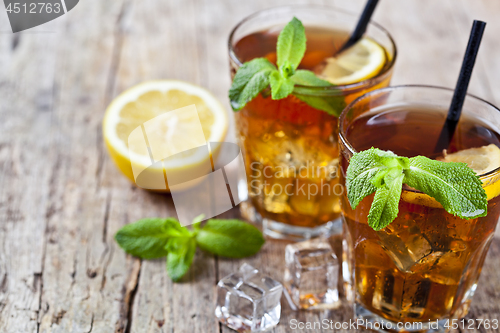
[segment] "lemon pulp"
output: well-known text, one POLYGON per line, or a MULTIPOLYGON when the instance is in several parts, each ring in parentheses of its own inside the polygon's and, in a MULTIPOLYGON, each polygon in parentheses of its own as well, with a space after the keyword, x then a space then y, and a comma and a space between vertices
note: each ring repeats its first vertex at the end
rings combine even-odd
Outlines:
MULTIPOLYGON (((172 80, 152 81, 140 84, 126 91, 116 98, 109 106, 106 111, 103 122, 103 134, 106 145, 113 160, 120 171, 135 183, 133 170, 141 170, 147 168, 149 172, 157 173, 159 177, 163 178, 164 167, 160 165, 151 166, 155 151, 150 147, 153 157, 144 144, 129 145, 133 131, 142 132, 141 127, 145 127, 151 119, 162 116, 162 122, 154 128, 154 132, 162 142, 161 153, 168 156, 182 150, 182 146, 193 146, 193 140, 200 137, 199 129, 201 122, 202 138, 207 142, 222 142, 227 132, 228 124, 226 112, 218 100, 205 89, 187 82, 172 80), (197 112, 194 117, 192 112, 171 112, 194 104, 197 112)), ((195 168, 202 162, 194 159, 187 152, 181 155, 175 164, 175 170, 195 168)), ((165 164, 165 170, 170 167, 165 164)))
POLYGON ((324 67, 318 75, 323 79, 328 81, 333 84, 338 85, 345 85, 363 81, 377 75, 381 70, 387 61, 387 56, 384 48, 372 39, 365 37, 349 48, 334 57, 328 58, 324 67))

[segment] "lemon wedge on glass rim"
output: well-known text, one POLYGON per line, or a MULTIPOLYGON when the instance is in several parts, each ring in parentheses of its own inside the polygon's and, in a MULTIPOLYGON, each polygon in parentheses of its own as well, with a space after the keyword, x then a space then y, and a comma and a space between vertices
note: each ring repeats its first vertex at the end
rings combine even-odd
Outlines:
POLYGON ((322 79, 326 80, 335 85, 345 85, 360 82, 375 76, 381 71, 387 61, 387 56, 383 47, 370 38, 364 37, 352 46, 334 57, 327 58, 324 66, 318 75, 322 79))
MULTIPOLYGON (((461 162, 465 163, 476 172, 477 175, 484 175, 494 170, 500 166, 500 148, 493 144, 476 148, 465 149, 451 154, 446 154, 442 157, 437 159, 446 162, 461 162)), ((419 192, 403 191, 402 194, 402 199, 407 202, 438 208, 443 207, 435 199, 425 194, 419 192)), ((500 174, 492 174, 482 177, 483 185, 482 185, 487 195, 488 200, 500 195, 500 174)))
MULTIPOLYGON (((228 126, 228 120, 226 110, 218 100, 209 92, 203 88, 187 82, 174 80, 162 80, 142 83, 127 90, 114 99, 108 107, 103 120, 103 137, 109 153, 118 169, 135 184, 134 170, 148 169, 148 173, 156 174, 160 179, 164 179, 164 172, 168 173, 169 166, 177 171, 195 169, 206 162, 189 153, 180 154, 173 164, 152 163, 151 148, 145 149, 138 146, 128 147, 131 133, 143 132, 139 129, 144 128, 146 122, 156 117, 168 114, 167 121, 163 121, 154 131, 163 139, 162 152, 168 155, 168 149, 176 144, 175 138, 182 138, 182 141, 189 141, 190 137, 199 137, 200 121, 204 139, 208 142, 222 142, 227 134, 228 126), (185 109, 170 113, 169 112, 195 104, 198 116, 193 116, 192 112, 181 113, 185 109)), ((170 191, 168 187, 159 191, 170 191)), ((216 155, 217 151, 212 151, 211 155, 216 155)))

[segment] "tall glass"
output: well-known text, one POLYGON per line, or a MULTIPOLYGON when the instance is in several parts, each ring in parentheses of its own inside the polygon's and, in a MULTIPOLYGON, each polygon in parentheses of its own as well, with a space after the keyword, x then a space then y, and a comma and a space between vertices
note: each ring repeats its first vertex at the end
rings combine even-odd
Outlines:
MULTIPOLYGON (((338 116, 345 106, 359 96, 374 89, 388 86, 396 56, 396 47, 390 35, 378 24, 370 23, 366 34, 385 49, 387 61, 375 77, 353 84, 331 87, 317 87, 295 86, 294 95, 281 100, 272 100, 269 91, 265 91, 235 114, 237 137, 244 154, 248 191, 243 190, 242 200, 249 199, 241 205, 243 215, 263 221, 264 232, 271 237, 300 240, 318 235, 330 221, 339 221, 340 211, 339 197, 344 189, 339 185, 338 168, 337 117, 312 107, 301 100, 308 99, 322 99, 333 105, 338 116)), ((229 38, 230 67, 232 76, 243 63, 257 57, 265 57, 274 62, 277 36, 282 27, 295 16, 302 21, 306 29, 307 43, 306 53, 299 68, 311 70, 334 53, 335 49, 345 41, 357 22, 358 16, 335 8, 309 5, 282 7, 261 11, 246 18, 235 27, 229 38)))
MULTIPOLYGON (((446 212, 439 203, 432 198, 416 190, 404 186, 399 204, 399 212, 397 218, 383 230, 375 231, 367 225, 367 217, 374 195, 366 197, 353 211, 345 194, 341 198, 344 226, 344 240, 345 250, 344 267, 348 268, 344 278, 355 288, 356 302, 356 315, 364 320, 368 329, 385 321, 385 327, 397 330, 416 331, 423 330, 444 331, 446 326, 452 326, 452 319, 458 319, 466 315, 475 290, 484 260, 500 215, 500 165, 493 165, 494 170, 480 176, 488 198, 488 216, 469 220, 463 220, 446 212)), ((345 109, 339 119, 339 142, 341 153, 341 168, 345 175, 352 153, 373 147, 392 151, 399 155, 410 157, 421 155, 436 159, 440 154, 434 151, 453 93, 450 89, 425 86, 400 86, 377 90, 360 97, 345 109)), ((468 95, 465 100, 461 118, 447 153, 494 144, 500 146, 500 110, 484 100, 468 95)), ((341 182, 346 185, 343 176, 341 182)))

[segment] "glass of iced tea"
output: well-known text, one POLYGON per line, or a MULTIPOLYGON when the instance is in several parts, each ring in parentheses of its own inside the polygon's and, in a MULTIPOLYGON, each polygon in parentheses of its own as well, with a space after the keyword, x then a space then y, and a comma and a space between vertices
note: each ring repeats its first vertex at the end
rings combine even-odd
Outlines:
MULTIPOLYGON (((451 89, 425 86, 400 86, 387 88, 371 92, 357 99, 344 110, 339 119, 339 144, 341 152, 341 169, 345 172, 354 153, 373 147, 394 152, 400 156, 413 157, 419 155, 444 161, 465 162, 479 175, 487 196, 487 216, 466 220, 447 213, 437 201, 421 192, 404 185, 399 204, 399 212, 395 220, 385 228, 375 232, 367 223, 367 216, 373 200, 373 194, 364 198, 353 211, 345 194, 341 200, 344 224, 345 267, 349 268, 343 278, 354 288, 356 300, 356 315, 363 319, 366 327, 372 328, 376 325, 399 331, 443 331, 452 326, 452 320, 466 316, 500 213, 500 110, 486 101, 470 95, 466 97, 461 117, 449 148, 442 152, 434 152, 453 94, 451 89)), ((342 185, 346 181, 342 175, 342 185)))
MULTIPOLYGON (((235 114, 236 134, 244 154, 247 184, 241 199, 247 201, 241 205, 243 216, 263 222, 264 232, 271 237, 297 240, 309 238, 319 234, 333 221, 340 221, 340 209, 339 198, 344 188, 339 184, 338 169, 338 144, 337 140, 338 116, 344 107, 356 98, 369 91, 389 85, 396 56, 396 46, 388 32, 376 23, 369 23, 366 36, 375 48, 383 50, 383 61, 374 75, 359 81, 327 87, 312 87, 296 85, 293 94, 283 99, 273 101, 269 92, 264 91, 235 114), (319 99, 327 101, 333 110, 330 114, 311 106, 303 100, 319 99)), ((309 5, 272 8, 253 14, 238 24, 231 33, 229 39, 229 51, 232 77, 243 63, 258 57, 264 57, 276 64, 276 45, 278 36, 284 25, 295 16, 304 23, 307 40, 306 52, 298 68, 316 71, 326 59, 334 55, 347 39, 358 19, 358 15, 333 8, 309 5)))

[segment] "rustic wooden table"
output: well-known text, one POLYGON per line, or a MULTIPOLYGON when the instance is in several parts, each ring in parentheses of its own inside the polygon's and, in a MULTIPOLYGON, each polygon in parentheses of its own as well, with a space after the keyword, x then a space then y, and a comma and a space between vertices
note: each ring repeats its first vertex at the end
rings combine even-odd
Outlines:
MULTIPOLYGON (((5 13, 0 15, 0 275, 0 332, 231 332, 228 328, 220 326, 214 315, 215 286, 220 277, 236 270, 243 261, 220 259, 199 251, 194 265, 182 283, 173 284, 166 274, 164 260, 142 261, 126 255, 114 242, 113 235, 121 227, 140 218, 174 215, 171 197, 152 194, 134 187, 115 169, 104 148, 101 131, 101 122, 105 108, 119 92, 144 80, 171 78, 190 81, 207 87, 229 107, 226 96, 230 84, 226 43, 231 28, 246 15, 271 6, 299 2, 324 3, 359 11, 365 1, 216 0, 112 0, 85 0, 65 16, 44 25, 22 33, 12 34, 5 13)), ((500 2, 491 0, 383 0, 375 14, 375 19, 385 26, 395 38, 399 51, 393 84, 416 83, 454 87, 472 19, 484 19, 488 24, 469 91, 500 106, 500 2)), ((500 318, 500 238, 496 237, 491 245, 469 318, 500 318)), ((277 279, 282 280, 284 242, 268 241, 259 254, 247 261, 277 279)), ((291 319, 314 322, 327 317, 337 321, 349 319, 348 312, 325 313, 293 312, 283 299, 282 319, 275 332, 289 332, 291 319)), ((237 216, 235 209, 224 216, 237 216)), ((481 328, 481 332, 499 332, 481 328)))

